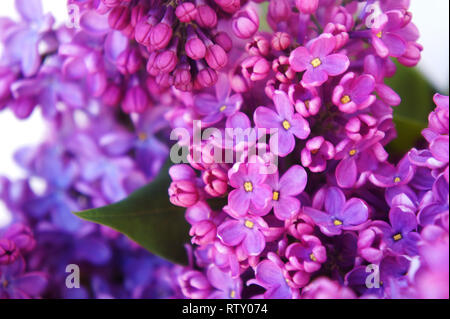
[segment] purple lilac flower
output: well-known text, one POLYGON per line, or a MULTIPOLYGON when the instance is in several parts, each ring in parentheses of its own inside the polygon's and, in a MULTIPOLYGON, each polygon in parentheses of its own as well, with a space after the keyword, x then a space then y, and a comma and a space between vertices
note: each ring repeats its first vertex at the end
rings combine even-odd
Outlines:
POLYGON ((230 184, 234 189, 229 193, 228 198, 230 208, 239 216, 245 216, 248 212, 248 210, 259 210, 263 209, 268 205, 270 200, 273 196, 269 186, 265 182, 267 178, 267 175, 261 173, 261 164, 257 163, 251 163, 247 164, 241 163, 237 163, 229 170, 228 175, 230 184))
POLYGON ((266 107, 261 107, 257 108, 254 114, 254 119, 255 123, 258 128, 264 128, 268 130, 273 129, 278 129, 278 141, 272 141, 272 139, 276 137, 272 136, 271 139, 270 144, 277 142, 278 148, 277 155, 284 157, 293 151, 295 144, 295 137, 302 139, 307 138, 310 133, 310 128, 308 122, 299 114, 294 114, 294 109, 285 92, 278 91, 273 95, 273 100, 276 108, 276 112, 266 107))
POLYGON ((326 82, 329 76, 336 76, 341 74, 346 71, 350 63, 348 57, 342 54, 332 53, 335 49, 336 45, 336 38, 329 34, 323 34, 315 40, 310 42, 304 47, 302 46, 293 51, 290 57, 290 63, 293 70, 297 72, 305 72, 302 79, 302 85, 307 86, 319 86, 326 82))
POLYGON ((46 274, 39 272, 25 272, 25 264, 23 259, 20 258, 11 264, 4 266, 0 266, 0 297, 3 299, 30 299, 39 297, 46 287, 48 280, 46 274))
POLYGON ((194 107, 195 111, 202 116, 202 122, 207 126, 217 123, 225 117, 229 117, 239 111, 243 101, 240 94, 231 95, 231 88, 226 76, 220 76, 216 88, 216 92, 215 96, 208 94, 200 94, 195 96, 194 107))
POLYGON ((371 75, 365 74, 356 77, 356 73, 350 72, 343 76, 338 86, 336 86, 333 92, 333 102, 343 113, 354 113, 359 110, 364 109, 371 105, 376 99, 375 95, 371 94, 374 91, 375 83, 374 79, 371 75))
POLYGON ((352 198, 347 201, 343 192, 338 187, 330 187, 324 191, 325 193, 323 201, 323 205, 324 211, 318 210, 321 208, 307 207, 304 208, 304 213, 311 217, 320 228, 323 233, 329 236, 339 235, 344 230, 356 229, 364 224, 368 220, 369 209, 366 203, 360 199, 356 198, 352 198))

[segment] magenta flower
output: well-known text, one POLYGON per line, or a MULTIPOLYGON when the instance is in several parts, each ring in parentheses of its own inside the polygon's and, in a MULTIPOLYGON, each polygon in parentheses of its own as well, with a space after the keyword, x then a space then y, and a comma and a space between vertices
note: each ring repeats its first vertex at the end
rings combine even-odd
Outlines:
POLYGON ((405 24, 406 17, 398 10, 392 10, 381 15, 377 18, 376 25, 371 31, 372 33, 371 40, 372 38, 372 44, 376 52, 380 57, 385 58, 389 56, 400 57, 406 52, 406 42, 398 32, 405 24))
POLYGON ((398 163, 397 167, 391 164, 387 163, 383 163, 370 175, 369 180, 374 184, 379 187, 383 187, 384 188, 408 184, 414 176, 415 170, 414 166, 409 162, 408 156, 406 156, 398 163))
POLYGON ((246 256, 258 256, 264 249, 266 245, 266 241, 263 233, 268 227, 267 223, 260 217, 247 217, 249 218, 234 219, 230 219, 222 223, 217 230, 217 235, 222 242, 224 244, 231 247, 237 247, 237 249, 241 249, 246 256))
POLYGON ((316 115, 319 111, 322 103, 321 98, 317 91, 314 87, 305 88, 300 84, 296 84, 298 85, 293 85, 289 86, 289 97, 291 101, 295 106, 295 110, 299 113, 305 118, 316 115))
POLYGON ((322 34, 321 36, 307 44, 306 47, 301 46, 293 51, 290 56, 290 60, 291 68, 297 72, 306 72, 303 74, 302 83, 305 86, 319 86, 326 82, 329 76, 336 76, 342 74, 348 69, 350 62, 347 56, 343 54, 332 54, 336 46, 336 41, 335 37, 329 34, 322 34))
POLYGON ((268 207, 263 212, 268 213, 273 206, 275 217, 283 221, 294 217, 299 212, 301 205, 300 200, 296 196, 303 192, 307 183, 307 174, 303 167, 294 164, 280 179, 278 171, 267 178, 266 183, 272 188, 272 199, 270 202, 268 207))
POLYGON ((200 198, 199 190, 197 189, 195 172, 193 170, 190 166, 183 164, 175 165, 170 168, 169 173, 173 181, 169 188, 169 194, 171 203, 178 206, 185 207, 190 207, 196 204, 200 198))
POLYGON ((278 129, 278 140, 274 140, 276 135, 271 136, 270 145, 275 145, 272 143, 277 143, 278 147, 276 154, 283 157, 288 155, 293 151, 295 144, 295 138, 304 139, 308 137, 310 133, 309 123, 299 114, 294 114, 293 106, 288 97, 287 94, 281 91, 276 91, 273 97, 273 99, 277 113, 266 107, 258 107, 254 114, 254 119, 255 123, 258 128, 264 128, 268 130, 273 129, 278 129))
POLYGON ((376 99, 376 95, 370 94, 374 91, 375 85, 374 79, 371 75, 365 74, 356 77, 356 73, 350 72, 342 77, 338 86, 335 87, 332 98, 334 104, 339 107, 339 110, 345 113, 355 113, 355 112, 366 108, 373 104, 376 99))
POLYGON ((247 285, 255 284, 265 288, 264 298, 269 299, 292 299, 298 297, 298 290, 290 287, 288 283, 288 279, 285 274, 284 266, 279 257, 272 253, 269 252, 268 259, 262 261, 256 266, 255 273, 255 279, 248 280, 247 285))
POLYGON ((296 242, 288 246, 286 250, 285 254, 289 261, 285 268, 292 270, 301 270, 310 273, 318 271, 327 258, 326 252, 326 248, 322 244, 320 240, 316 236, 310 235, 304 235, 300 237, 300 242, 296 242))
POLYGON ((211 265, 207 271, 207 277, 210 283, 216 290, 212 292, 208 299, 241 299, 242 282, 240 278, 233 278, 230 273, 222 271, 221 269, 214 265, 211 265))
POLYGON ((33 272, 25 273, 25 264, 23 258, 19 258, 13 263, 6 266, 0 266, 0 299, 25 299, 38 298, 44 290, 46 288, 48 280, 46 274, 39 272, 33 272))
POLYGON ((13 241, 6 239, 0 239, 0 265, 6 265, 11 264, 20 257, 20 253, 19 250, 13 241))
MULTIPOLYGON (((431 199, 428 201, 425 199, 421 205, 422 206, 417 216, 418 221, 421 226, 425 226, 430 224, 434 224, 438 218, 446 214, 448 215, 449 207, 449 185, 444 176, 442 175, 438 177, 432 187, 431 195, 431 199)), ((423 196, 426 198, 428 196, 423 196)))
POLYGON ((358 249, 358 253, 366 260, 371 263, 376 264, 380 262, 383 256, 386 249, 386 244, 383 240, 383 233, 378 227, 371 226, 366 229, 360 232, 357 243, 358 249))
POLYGON ((202 115, 202 123, 208 126, 216 123, 220 121, 225 117, 228 117, 236 113, 240 108, 243 102, 243 97, 239 94, 231 95, 231 88, 227 76, 221 74, 215 88, 216 92, 215 96, 208 94, 199 94, 195 96, 194 105, 194 109, 198 114, 202 115))
POLYGON ((260 173, 264 170, 259 163, 250 163, 246 164, 242 163, 237 163, 229 170, 228 174, 230 185, 235 188, 228 196, 228 203, 233 212, 240 216, 244 216, 248 213, 249 209, 254 209, 259 210, 263 209, 268 205, 270 200, 272 197, 272 193, 269 186, 265 182, 268 175, 260 173))
POLYGON ((347 139, 343 141, 336 146, 336 152, 335 159, 341 160, 336 168, 335 174, 337 183, 340 187, 347 188, 351 188, 357 183, 359 184, 366 180, 368 176, 367 172, 370 172, 377 168, 378 162, 382 162, 386 160, 388 155, 380 143, 384 136, 384 132, 378 131, 370 138, 364 139, 357 142, 347 139))
POLYGON ((388 249, 392 250, 393 252, 401 254, 416 255, 418 251, 417 245, 420 239, 420 235, 416 231, 418 225, 415 214, 409 209, 404 206, 397 206, 390 209, 389 216, 390 225, 384 221, 378 220, 372 222, 372 225, 380 229, 383 233, 383 239, 386 244, 388 249))
POLYGON ((309 168, 313 172, 322 172, 326 169, 327 161, 333 159, 335 154, 335 149, 332 143, 326 140, 321 136, 317 136, 310 139, 306 142, 305 148, 301 152, 301 161, 303 166, 309 168))
POLYGON ((324 212, 314 207, 304 207, 304 213, 313 219, 315 223, 319 226, 322 232, 328 236, 340 235, 343 230, 348 230, 361 228, 368 219, 369 208, 365 202, 357 198, 352 198, 347 201, 343 192, 338 187, 329 187, 325 192, 323 203, 324 212))

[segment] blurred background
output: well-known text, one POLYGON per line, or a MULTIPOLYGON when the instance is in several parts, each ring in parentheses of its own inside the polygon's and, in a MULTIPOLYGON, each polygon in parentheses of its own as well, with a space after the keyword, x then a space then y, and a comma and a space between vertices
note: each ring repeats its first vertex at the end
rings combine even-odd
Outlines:
MULTIPOLYGON (((413 21, 421 32, 421 37, 419 41, 423 46, 422 59, 418 66, 419 70, 424 74, 437 91, 443 94, 448 94, 449 88, 449 0, 411 0, 411 11, 413 15, 413 21)), ((23 146, 36 144, 42 139, 45 133, 45 125, 41 119, 40 110, 36 110, 28 120, 22 121, 16 119, 9 110, 0 112, 0 174, 12 178, 19 178, 25 175, 15 164, 13 160, 14 151, 23 146)), ((65 0, 42 0, 45 12, 52 12, 58 23, 65 23, 68 17, 65 0)), ((16 20, 17 16, 14 5, 14 0, 0 0, 0 16, 6 16, 16 20)), ((0 227, 7 217, 5 210, 0 201, 0 227)), ((0 46, 0 54, 2 49, 0 46)))

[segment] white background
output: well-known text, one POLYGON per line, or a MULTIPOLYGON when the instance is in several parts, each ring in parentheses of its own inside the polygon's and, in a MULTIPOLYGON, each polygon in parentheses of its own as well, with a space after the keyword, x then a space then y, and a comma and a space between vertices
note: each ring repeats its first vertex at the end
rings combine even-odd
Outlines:
MULTIPOLYGON (((413 15, 413 20, 421 32, 421 37, 419 42, 423 45, 424 49, 419 67, 441 93, 448 92, 449 74, 449 0, 411 0, 411 11, 413 15)), ((35 111, 31 117, 25 121, 18 121, 11 112, 7 110, 0 113, 0 174, 12 178, 23 177, 24 173, 13 163, 12 156, 15 150, 22 146, 35 144, 43 139, 45 130, 40 113, 35 111)), ((66 0, 43 0, 44 12, 52 12, 59 23, 65 22, 67 17, 66 0)), ((14 0, 0 0, 0 16, 7 16, 13 18, 18 18, 14 6, 14 0)), ((0 229, 9 224, 11 217, 0 200, 0 229)))

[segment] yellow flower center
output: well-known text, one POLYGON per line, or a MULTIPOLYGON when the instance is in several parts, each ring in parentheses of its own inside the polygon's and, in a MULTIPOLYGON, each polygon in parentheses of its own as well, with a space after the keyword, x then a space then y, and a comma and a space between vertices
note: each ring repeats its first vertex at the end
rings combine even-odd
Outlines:
POLYGON ((234 290, 233 289, 230 293, 230 296, 233 300, 236 296, 236 291, 234 290))
POLYGON ((336 218, 333 222, 333 223, 335 226, 339 226, 343 224, 342 221, 341 221, 337 219, 336 218))
POLYGON ((309 257, 310 257, 311 260, 316 262, 317 260, 317 259, 312 252, 309 257))
POLYGON ((273 199, 274 201, 278 201, 279 199, 279 192, 278 191, 274 191, 273 194, 273 199))
POLYGON ((379 38, 381 38, 383 34, 382 31, 380 31, 375 35, 379 38))
POLYGON ((313 67, 315 68, 319 67, 322 63, 320 59, 318 58, 313 59, 311 62, 310 62, 313 67))
POLYGON ((246 220, 244 224, 247 228, 252 229, 254 227, 254 223, 252 221, 248 220, 246 220))
POLYGON ((251 182, 245 182, 244 184, 244 188, 246 192, 252 192, 253 190, 253 186, 251 182))
POLYGON ((228 106, 225 105, 221 106, 219 110, 221 111, 219 112, 223 112, 227 107, 228 106))
POLYGON ((7 280, 4 280, 2 284, 3 288, 7 289, 6 288, 8 287, 9 283, 7 280))
POLYGON ((349 151, 349 155, 352 156, 354 156, 355 155, 357 151, 354 149, 353 149, 349 151))
POLYGON ((315 155, 316 154, 319 152, 319 149, 313 149, 312 151, 311 149, 311 154, 315 155))
POLYGON ((402 239, 402 235, 399 233, 395 235, 394 234, 393 239, 396 241, 398 241, 402 239))
POLYGON ((394 180, 395 183, 399 183, 401 180, 401 178, 399 177, 395 177, 394 180))
POLYGON ((341 99, 342 100, 340 100, 342 104, 346 104, 350 102, 351 100, 349 96, 348 95, 344 95, 341 99))
POLYGON ((147 140, 148 136, 145 132, 140 132, 138 135, 139 140, 143 141, 147 140))
POLYGON ((285 119, 282 123, 282 125, 285 130, 289 130, 291 128, 291 124, 286 120, 285 119))
POLYGON ((305 106, 308 110, 310 106, 310 100, 306 100, 307 101, 304 101, 305 106))

